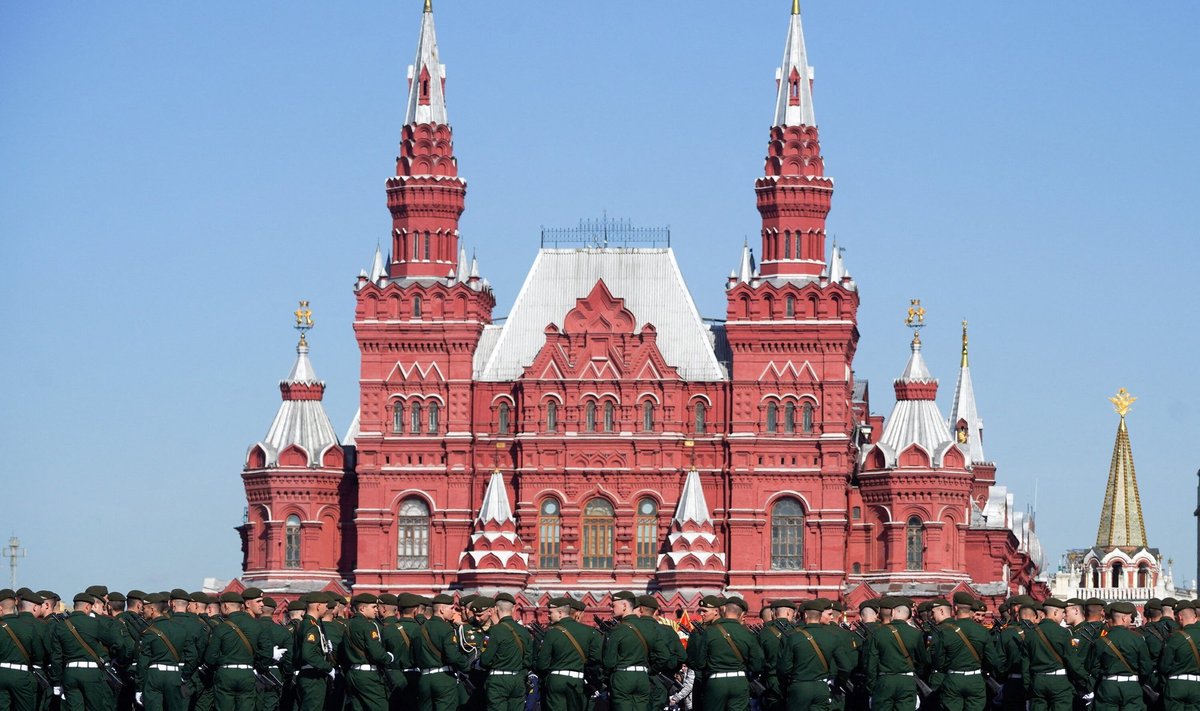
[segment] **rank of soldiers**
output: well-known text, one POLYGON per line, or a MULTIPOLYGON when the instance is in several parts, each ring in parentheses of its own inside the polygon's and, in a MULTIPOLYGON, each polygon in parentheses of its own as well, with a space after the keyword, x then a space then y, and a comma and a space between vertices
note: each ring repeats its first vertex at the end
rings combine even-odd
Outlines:
POLYGON ((773 600, 760 611, 761 625, 744 625, 748 604, 739 597, 704 596, 694 622, 681 610, 671 622, 661 617, 656 597, 624 591, 611 594, 611 609, 584 624, 585 605, 569 596, 550 599, 544 624, 525 625, 513 596, 358 594, 349 599, 327 592, 306 593, 277 618, 275 600, 254 588, 214 596, 177 590, 148 594, 136 590, 124 595, 98 585, 74 596, 69 607, 52 591, 0 590, 0 708, 22 711, 131 709, 272 711, 297 709, 546 711, 605 709, 620 711, 782 709, 1048 709, 1200 709, 1200 604, 1172 599, 1149 601, 1141 619, 1132 603, 1013 597, 994 616, 967 592, 919 604, 901 596, 865 601, 851 626, 840 602, 773 600))

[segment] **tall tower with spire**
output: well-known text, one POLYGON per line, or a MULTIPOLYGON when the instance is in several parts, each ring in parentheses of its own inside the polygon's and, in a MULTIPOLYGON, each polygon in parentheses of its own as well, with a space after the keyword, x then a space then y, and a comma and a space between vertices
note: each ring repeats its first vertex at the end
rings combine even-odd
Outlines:
POLYGON ((1147 546, 1145 528, 1132 451, 1125 417, 1136 399, 1122 387, 1116 396, 1109 398, 1119 416, 1119 421, 1096 541, 1096 548, 1123 548, 1135 550, 1147 546))

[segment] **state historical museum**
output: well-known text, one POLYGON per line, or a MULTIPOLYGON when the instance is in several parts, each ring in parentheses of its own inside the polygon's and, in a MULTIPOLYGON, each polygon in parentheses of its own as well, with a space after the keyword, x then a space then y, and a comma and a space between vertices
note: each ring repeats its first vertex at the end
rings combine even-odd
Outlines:
MULTIPOLYGON (((723 321, 701 318, 669 245, 542 244, 508 318, 495 324, 493 289, 460 247, 458 224, 467 197, 447 120, 446 85, 429 6, 425 5, 394 175, 385 182, 392 248, 357 279, 354 328, 361 353, 359 412, 340 442, 321 404, 325 384, 316 378, 303 336, 294 368, 280 386, 283 402, 265 438, 249 447, 243 476, 249 507, 241 533, 244 556, 242 583, 284 595, 322 588, 362 591, 509 590, 533 605, 563 593, 581 596, 598 610, 615 589, 650 590, 671 606, 693 604, 701 594, 724 590, 750 600, 821 595, 857 600, 891 591, 921 598, 967 589, 990 599, 1034 588, 1042 556, 1030 520, 1017 511, 985 455, 964 342, 953 411, 946 418, 934 403, 939 383, 925 367, 918 330, 888 418, 871 414, 868 385, 854 376, 859 292, 837 249, 827 250, 825 223, 833 195, 814 118, 812 84, 798 9, 793 11, 780 68, 764 173, 753 185, 762 228, 758 263, 747 246, 724 286, 727 304, 723 321)), ((915 303, 909 318, 918 327, 924 314, 915 303)))

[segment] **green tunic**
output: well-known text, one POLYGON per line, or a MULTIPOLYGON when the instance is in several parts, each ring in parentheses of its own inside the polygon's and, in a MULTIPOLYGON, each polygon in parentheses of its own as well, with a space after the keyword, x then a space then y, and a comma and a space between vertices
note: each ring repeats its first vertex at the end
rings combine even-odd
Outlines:
POLYGON ((705 679, 701 708, 707 711, 726 709, 736 710, 749 708, 749 675, 757 675, 763 671, 763 653, 755 637, 738 620, 722 618, 710 625, 701 639, 696 656, 696 673, 705 679))
MULTIPOLYGON (((43 627, 29 612, 0 617, 0 662, 10 665, 33 666, 44 666, 46 654, 46 643, 43 627)), ((0 667, 0 707, 18 709, 32 709, 37 702, 38 687, 33 675, 28 671, 0 667)))
POLYGON ((915 708, 917 700, 916 676, 924 676, 928 665, 928 655, 923 633, 903 620, 881 625, 873 632, 867 643, 866 662, 867 685, 870 692, 873 711, 890 711, 894 710, 911 711, 915 708))
POLYGON ((457 708, 460 702, 457 680, 451 672, 466 672, 470 662, 460 647, 458 638, 452 626, 442 618, 434 617, 429 619, 420 627, 419 638, 414 644, 414 661, 422 671, 418 685, 418 702, 420 711, 451 711, 457 708), (445 670, 433 672, 434 668, 445 670))
POLYGON ((757 636, 764 658, 764 683, 766 690, 760 700, 765 711, 777 711, 784 708, 784 684, 778 670, 778 665, 781 650, 789 636, 795 633, 795 627, 792 622, 782 619, 776 619, 762 628, 757 636))
POLYGON ((1191 708, 1200 707, 1200 624, 1193 624, 1172 633, 1165 641, 1157 666, 1157 672, 1162 684, 1164 700, 1168 708, 1191 708), (1192 680, 1181 678, 1186 676, 1196 677, 1192 680))
POLYGON ((983 674, 995 670, 996 663, 989 645, 989 634, 982 626, 969 619, 947 619, 936 627, 930 651, 932 673, 930 679, 930 686, 939 692, 939 700, 942 708, 951 711, 982 711, 986 704, 987 691, 983 674))
POLYGON ((1153 672, 1153 664, 1145 640, 1135 632, 1125 627, 1112 627, 1093 642, 1086 659, 1086 669, 1094 684, 1095 694, 1095 708, 1099 711, 1144 708, 1142 682, 1149 681, 1153 672))
POLYGON ((295 688, 297 708, 306 711, 315 711, 324 709, 330 675, 334 671, 333 656, 333 649, 325 632, 323 623, 315 618, 306 614, 301 620, 296 629, 293 645, 293 663, 296 667, 295 688))
POLYGON ((534 668, 541 680, 542 704, 543 711, 564 711, 585 708, 586 700, 584 676, 592 665, 599 660, 602 654, 602 640, 592 629, 568 617, 564 617, 550 626, 543 637, 534 660, 534 668))
POLYGON ((796 626, 792 633, 783 637, 774 670, 785 700, 776 708, 785 709, 811 708, 816 709, 829 709, 832 702, 831 689, 834 678, 849 670, 838 666, 838 649, 842 643, 829 625, 813 623, 796 626))
POLYGON ((1080 645, 1067 629, 1048 619, 1026 629, 1023 640, 1025 654, 1022 663, 1022 675, 1027 692, 1031 709, 1070 709, 1075 690, 1084 691, 1092 687, 1084 666, 1084 659, 1079 652, 1080 645))
POLYGON ((350 708, 354 711, 370 711, 386 708, 388 703, 388 694, 384 674, 394 655, 389 654, 384 645, 382 630, 378 623, 357 613, 349 620, 339 653, 342 669, 347 680, 347 690, 350 708))
POLYGON ((110 708, 115 705, 115 698, 102 669, 97 665, 109 662, 114 648, 119 648, 122 642, 114 636, 115 629, 100 618, 94 618, 80 611, 73 611, 63 622, 51 626, 49 676, 53 686, 62 687, 67 698, 63 703, 64 709, 84 709, 99 709, 110 708))
POLYGON ((238 611, 229 615, 214 627, 204 656, 205 662, 213 671, 214 685, 212 689, 216 708, 253 711, 256 703, 256 669, 265 669, 272 662, 269 648, 263 649, 262 626, 246 612, 238 611))
POLYGON ((143 694, 143 706, 148 711, 183 711, 188 707, 181 690, 183 669, 196 666, 196 646, 191 630, 180 621, 162 618, 145 628, 138 644, 135 678, 135 689, 143 694))
POLYGON ((533 665, 535 652, 532 638, 528 631, 509 616, 505 616, 490 628, 487 644, 480 658, 480 666, 489 672, 485 685, 486 709, 499 711, 521 711, 524 707, 526 676, 533 665))

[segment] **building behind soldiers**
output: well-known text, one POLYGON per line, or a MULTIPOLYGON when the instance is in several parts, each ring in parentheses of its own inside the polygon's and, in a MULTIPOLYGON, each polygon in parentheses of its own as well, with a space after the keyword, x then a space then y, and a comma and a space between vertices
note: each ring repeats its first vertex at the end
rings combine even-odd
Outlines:
POLYGON ((1125 601, 1141 606, 1153 598, 1195 599, 1195 581, 1189 589, 1176 585, 1170 563, 1164 564, 1164 558, 1158 548, 1150 547, 1141 506, 1133 454, 1126 418, 1135 398, 1122 388, 1111 400, 1120 416, 1095 543, 1093 547, 1067 550, 1059 569, 1053 576, 1052 593, 1059 598, 1096 598, 1106 602, 1125 601))
MULTIPOLYGON (((357 279, 354 327, 361 353, 359 411, 340 440, 321 403, 325 385, 316 377, 303 336, 294 368, 280 386, 283 402, 266 436, 248 448, 243 475, 248 504, 242 535, 244 582, 276 593, 339 586, 357 591, 510 590, 535 603, 568 591, 602 605, 612 589, 651 590, 669 604, 693 603, 703 592, 725 589, 751 600, 813 594, 869 598, 891 591, 925 598, 966 588, 991 599, 1032 589, 1042 560, 1031 521, 1020 519, 983 448, 983 430, 968 368, 966 330, 953 409, 948 419, 936 406, 937 380, 924 364, 918 328, 890 417, 872 414, 869 385, 854 374, 860 292, 838 249, 826 245, 826 220, 835 186, 825 170, 814 111, 813 84, 798 8, 791 14, 776 90, 765 168, 752 191, 761 216, 759 257, 745 244, 725 284, 726 311, 706 319, 696 309, 665 232, 605 222, 547 233, 508 317, 495 321, 493 288, 461 245, 458 224, 466 194, 447 114, 445 69, 438 54, 432 10, 422 16, 395 173, 385 184, 391 223, 389 245, 357 279)), ((924 311, 914 302, 909 324, 924 326, 924 311)), ((297 325, 311 325, 302 305, 297 325)))

